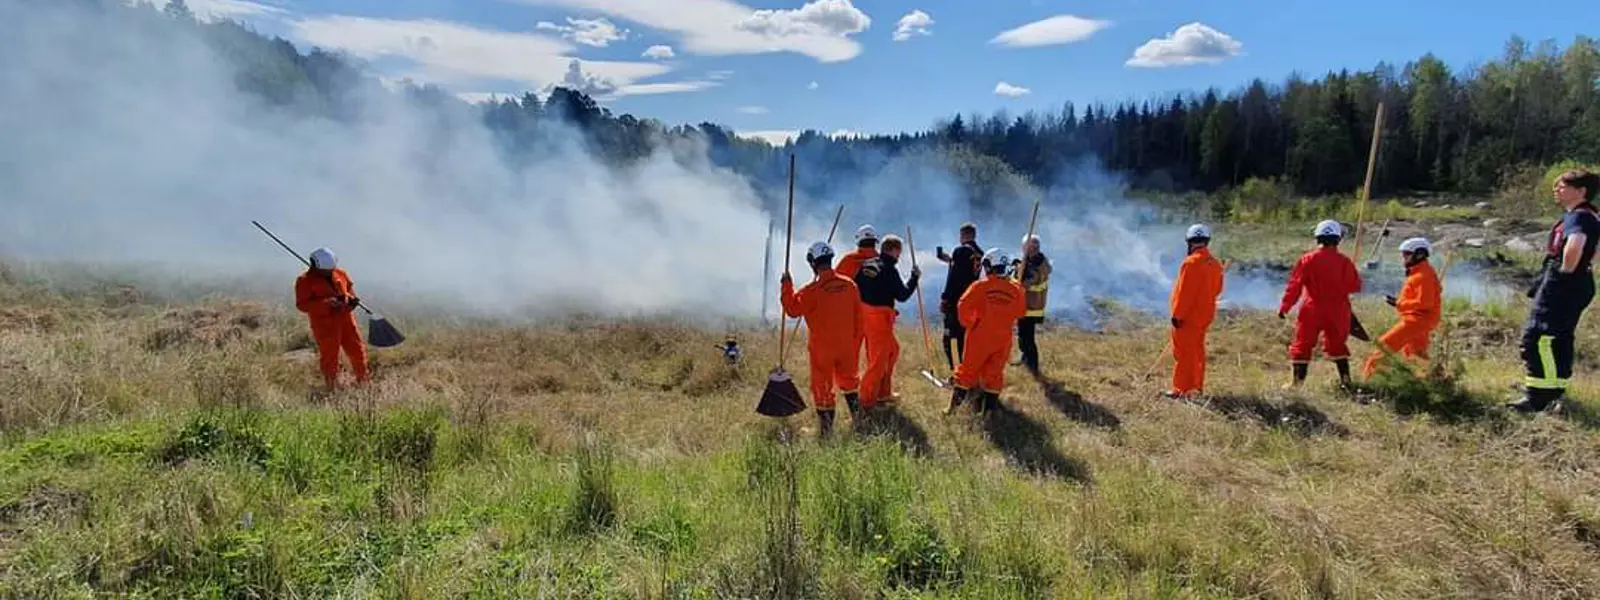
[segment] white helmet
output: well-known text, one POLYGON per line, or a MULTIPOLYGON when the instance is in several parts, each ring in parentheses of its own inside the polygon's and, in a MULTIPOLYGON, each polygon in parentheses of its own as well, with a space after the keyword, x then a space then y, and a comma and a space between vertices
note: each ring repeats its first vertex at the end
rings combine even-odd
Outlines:
POLYGON ((1325 220, 1317 224, 1314 233, 1314 237, 1323 237, 1327 236, 1338 237, 1342 237, 1343 233, 1343 229, 1340 223, 1334 220, 1325 220))
POLYGON ((1198 239, 1205 239, 1209 240, 1211 237, 1211 231, 1205 224, 1193 224, 1187 230, 1185 236, 1186 241, 1198 239))
POLYGON ((335 256, 332 251, 327 248, 323 247, 313 251, 310 256, 310 260, 314 268, 331 270, 337 267, 337 261, 335 256))
POLYGON ((827 258, 831 259, 834 255, 832 248, 827 244, 823 242, 816 242, 810 246, 807 252, 807 261, 813 263, 823 258, 827 258))
POLYGON ((1038 243, 1042 243, 1039 235, 1035 234, 1028 234, 1023 237, 1021 244, 1026 245, 1030 242, 1038 243))
POLYGON ((1407 253, 1414 252, 1418 250, 1427 251, 1431 253, 1431 246, 1427 239, 1420 237, 1415 237, 1404 240, 1400 245, 1399 250, 1403 253, 1407 253))
POLYGON ((865 240, 877 240, 878 237, 874 227, 869 224, 858 227, 856 234, 856 240, 858 243, 865 240))
POLYGON ((982 262, 985 268, 999 267, 1010 268, 1011 260, 1005 251, 999 248, 992 248, 982 257, 982 262))

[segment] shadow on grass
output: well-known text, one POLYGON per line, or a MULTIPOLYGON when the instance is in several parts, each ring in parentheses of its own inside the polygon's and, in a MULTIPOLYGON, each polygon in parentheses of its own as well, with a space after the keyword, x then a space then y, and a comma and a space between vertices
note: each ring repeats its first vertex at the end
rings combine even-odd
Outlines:
POLYGON ((1009 406, 1003 404, 994 410, 978 415, 986 436, 1008 459, 1027 472, 1088 484, 1092 482, 1091 472, 1087 464, 1063 455, 1054 445, 1052 432, 1043 424, 1009 406))
POLYGON ((1568 397, 1561 402, 1560 416, 1577 426, 1593 430, 1600 430, 1600 411, 1590 404, 1568 397))
POLYGON ((1035 379, 1047 400, 1068 418, 1087 425, 1113 430, 1120 429, 1121 422, 1118 416, 1106 408, 1085 400, 1082 395, 1067 389, 1061 381, 1041 376, 1035 379))
POLYGON ((924 429, 905 415, 895 406, 881 406, 874 410, 857 431, 860 436, 881 436, 894 438, 906 450, 918 456, 926 456, 932 454, 932 446, 928 435, 924 429))
POLYGON ((1347 428, 1331 420, 1326 414, 1303 402, 1296 401, 1281 407, 1260 398, 1237 396, 1215 396, 1199 404, 1232 419, 1256 421, 1267 427, 1287 430, 1304 437, 1319 435, 1347 436, 1350 432, 1347 428))
POLYGON ((1402 416, 1428 415, 1441 422, 1449 424, 1486 424, 1496 427, 1503 426, 1507 421, 1507 415, 1488 398, 1472 393, 1460 385, 1465 368, 1458 362, 1448 367, 1437 362, 1421 375, 1391 359, 1387 359, 1371 381, 1356 386, 1356 395, 1361 396, 1376 397, 1390 406, 1393 411, 1402 416))

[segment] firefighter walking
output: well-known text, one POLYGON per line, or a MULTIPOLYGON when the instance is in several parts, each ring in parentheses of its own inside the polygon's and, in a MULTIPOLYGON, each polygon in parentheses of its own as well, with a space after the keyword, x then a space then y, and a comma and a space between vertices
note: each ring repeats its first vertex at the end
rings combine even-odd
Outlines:
POLYGON ((353 282, 345 271, 337 267, 337 260, 332 251, 326 248, 318 248, 310 254, 310 268, 295 281, 296 308, 307 316, 319 359, 319 366, 327 391, 337 389, 341 349, 349 362, 358 384, 365 384, 370 379, 365 345, 361 337, 354 313, 361 300, 355 295, 353 282))
POLYGON ((1594 203, 1600 190, 1600 176, 1583 170, 1570 170, 1557 177, 1553 191, 1554 199, 1566 212, 1553 227, 1548 240, 1542 274, 1529 294, 1533 299, 1533 305, 1524 327, 1521 349, 1526 371, 1524 397, 1507 405, 1516 412, 1531 413, 1544 411, 1562 399, 1570 382, 1574 357, 1574 333, 1582 314, 1594 298, 1595 288, 1592 265, 1596 245, 1600 240, 1600 224, 1594 203))
POLYGON ((1431 246, 1425 238, 1416 237, 1403 241, 1399 247, 1407 273, 1399 295, 1386 297, 1387 303, 1396 308, 1400 318, 1396 325, 1377 340, 1381 347, 1369 355, 1363 367, 1363 378, 1371 380, 1386 352, 1396 353, 1406 358, 1428 359, 1428 351, 1432 333, 1440 322, 1442 305, 1442 287, 1438 276, 1429 261, 1431 246))

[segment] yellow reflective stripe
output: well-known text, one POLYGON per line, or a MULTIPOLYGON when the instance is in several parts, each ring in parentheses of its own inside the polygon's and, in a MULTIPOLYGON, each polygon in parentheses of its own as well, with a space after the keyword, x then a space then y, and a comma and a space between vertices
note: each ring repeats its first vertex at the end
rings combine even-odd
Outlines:
POLYGON ((1045 309, 1038 309, 1036 310, 1028 310, 1024 316, 1031 317, 1041 317, 1045 316, 1045 309))
POLYGON ((1043 292, 1048 290, 1048 284, 1042 284, 1040 285, 1032 286, 1026 289, 1031 292, 1043 292))
POLYGON ((1542 370, 1545 377, 1541 378, 1527 376, 1524 383, 1526 387, 1542 389, 1567 389, 1569 381, 1557 377, 1556 365, 1553 350, 1553 336, 1540 336, 1537 344, 1537 348, 1542 370))

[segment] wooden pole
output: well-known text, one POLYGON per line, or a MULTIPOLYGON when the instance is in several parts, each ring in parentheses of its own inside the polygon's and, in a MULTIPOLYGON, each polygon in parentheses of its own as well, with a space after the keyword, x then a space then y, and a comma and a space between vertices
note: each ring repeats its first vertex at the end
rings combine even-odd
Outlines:
MULTIPOLYGON (((784 273, 789 275, 792 243, 794 203, 795 168, 795 155, 791 152, 789 170, 788 207, 788 213, 786 229, 785 257, 783 265, 784 273)), ((783 370, 785 357, 786 343, 785 335, 787 330, 786 313, 782 308, 780 297, 780 324, 779 328, 780 342, 779 370, 783 370)))
MULTIPOLYGON (((923 296, 920 286, 921 282, 919 276, 916 287, 918 315, 929 365, 928 374, 935 374, 935 359, 934 348, 931 342, 931 336, 926 317, 923 296)), ((914 272, 918 269, 914 244, 912 234, 912 227, 908 225, 906 231, 907 250, 911 255, 911 261, 914 272)))
POLYGON ((1360 251, 1362 239, 1365 212, 1370 196, 1380 144, 1385 115, 1384 104, 1380 102, 1377 106, 1371 143, 1369 153, 1369 157, 1358 215, 1354 251, 1351 257, 1356 260, 1361 259, 1360 251))

